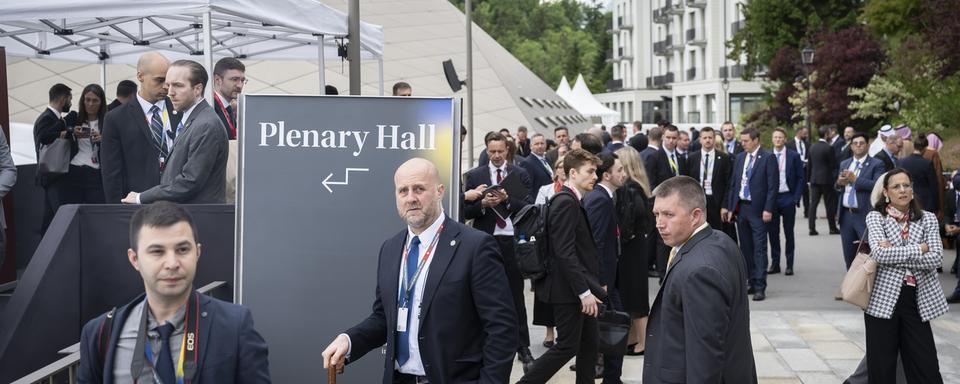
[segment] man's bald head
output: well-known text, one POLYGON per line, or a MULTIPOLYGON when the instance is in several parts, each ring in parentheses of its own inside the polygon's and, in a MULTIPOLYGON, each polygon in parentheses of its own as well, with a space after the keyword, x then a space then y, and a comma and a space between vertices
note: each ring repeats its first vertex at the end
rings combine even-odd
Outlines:
POLYGON ((140 56, 137 65, 137 78, 141 85, 138 93, 143 98, 150 103, 154 103, 166 97, 167 93, 167 88, 165 84, 165 77, 170 64, 169 60, 164 56, 157 52, 148 52, 140 56))
POLYGON ((429 160, 422 158, 412 158, 399 166, 395 174, 395 182, 400 176, 419 175, 423 175, 429 179, 429 181, 435 184, 440 184, 441 182, 439 171, 435 165, 429 160))
POLYGON ((395 192, 398 212, 413 232, 418 234, 431 225, 441 213, 440 205, 444 194, 444 187, 441 183, 439 172, 436 166, 427 159, 419 158, 413 158, 400 165, 395 174, 395 192))
POLYGON ((599 127, 592 127, 588 129, 587 133, 589 133, 593 135, 602 140, 603 138, 603 130, 599 127))

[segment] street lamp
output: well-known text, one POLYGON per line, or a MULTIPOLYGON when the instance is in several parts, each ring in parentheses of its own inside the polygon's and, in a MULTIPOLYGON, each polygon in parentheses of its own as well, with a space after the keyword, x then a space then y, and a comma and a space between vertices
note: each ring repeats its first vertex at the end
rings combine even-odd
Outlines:
POLYGON ((805 125, 808 131, 812 131, 811 126, 810 111, 810 107, 809 103, 811 91, 811 83, 809 78, 810 72, 810 67, 814 62, 814 48, 806 47, 801 50, 801 58, 804 69, 807 86, 806 103, 805 107, 806 111, 805 116, 805 125))

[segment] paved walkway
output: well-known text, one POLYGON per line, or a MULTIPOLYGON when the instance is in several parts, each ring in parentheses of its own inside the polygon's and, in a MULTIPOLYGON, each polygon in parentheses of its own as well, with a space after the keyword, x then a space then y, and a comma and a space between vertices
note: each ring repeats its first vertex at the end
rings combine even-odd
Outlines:
MULTIPOLYGON (((865 348, 863 318, 862 312, 850 305, 832 299, 844 274, 839 235, 828 235, 826 220, 818 220, 819 236, 808 236, 807 221, 800 216, 796 222, 798 249, 794 276, 772 275, 768 277, 768 299, 762 302, 750 302, 751 314, 751 338, 760 384, 796 383, 811 384, 838 384, 852 372, 863 357, 865 348)), ((951 306, 952 311, 932 322, 942 374, 946 383, 960 383, 960 306, 951 306)), ((623 376, 624 383, 641 383, 643 356, 625 358, 623 376)), ((547 350, 540 345, 545 333, 544 327, 530 327, 533 356, 539 356, 547 350)), ((945 292, 950 293, 956 285, 958 278, 945 272, 939 276, 945 292)), ((548 383, 575 383, 573 373, 565 368, 548 383)), ((956 250, 946 250, 943 264, 948 271, 956 256, 956 250)), ((522 374, 522 367, 516 362, 510 382, 515 382, 522 374)), ((658 288, 656 279, 650 279, 651 304, 658 288)), ((533 294, 526 292, 528 312, 532 310, 533 294)))

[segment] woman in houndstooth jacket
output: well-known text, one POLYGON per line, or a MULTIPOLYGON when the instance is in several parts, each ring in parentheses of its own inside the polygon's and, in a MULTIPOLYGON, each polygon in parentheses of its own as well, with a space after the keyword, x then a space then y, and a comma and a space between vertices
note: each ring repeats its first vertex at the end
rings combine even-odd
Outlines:
POLYGON ((935 344, 929 321, 947 312, 947 304, 935 271, 941 264, 943 251, 937 218, 933 213, 923 211, 919 203, 914 197, 910 175, 904 169, 896 168, 881 177, 883 199, 878 199, 874 211, 868 214, 866 220, 871 256, 878 264, 876 280, 865 315, 868 372, 870 384, 894 383, 896 378, 897 356, 901 355, 908 383, 942 383, 935 344))

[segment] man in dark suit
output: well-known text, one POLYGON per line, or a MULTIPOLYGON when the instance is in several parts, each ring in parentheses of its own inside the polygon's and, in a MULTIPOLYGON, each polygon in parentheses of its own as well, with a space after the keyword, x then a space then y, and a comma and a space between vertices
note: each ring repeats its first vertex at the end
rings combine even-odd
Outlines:
MULTIPOLYGON (((960 211, 957 210, 960 205, 960 175, 955 171, 951 178, 952 189, 945 193, 944 206, 944 223, 943 227, 945 235, 949 238, 953 238, 956 241, 960 241, 960 211)), ((960 280, 951 294, 948 295, 947 302, 951 304, 960 303, 960 280)), ((958 256, 955 260, 954 267, 955 269, 960 258, 960 247, 955 247, 958 256)))
POLYGON ((102 139, 100 156, 102 177, 106 204, 117 204, 132 191, 143 191, 160 183, 161 163, 165 163, 173 142, 171 138, 183 115, 174 112, 173 104, 167 97, 167 87, 164 80, 170 62, 157 52, 150 52, 141 56, 137 65, 137 77, 140 82, 140 88, 135 99, 107 113, 102 130, 102 139))
POLYGON ((829 125, 833 127, 833 131, 829 142, 833 150, 838 162, 842 160, 843 153, 846 147, 846 141, 844 137, 841 137, 837 128, 835 125, 829 125))
MULTIPOLYGON (((474 220, 473 227, 492 235, 496 241, 503 259, 507 277, 518 321, 517 326, 519 333, 518 358, 525 364, 531 363, 533 358, 529 348, 530 343, 525 304, 523 293, 524 283, 519 270, 514 250, 514 229, 511 216, 525 206, 534 202, 529 193, 519 196, 510 196, 502 189, 496 193, 489 193, 481 199, 464 202, 465 218, 474 220), (502 218, 495 210, 507 213, 502 218)), ((502 180, 513 174, 529 191, 534 189, 529 175, 522 168, 506 163, 507 138, 497 133, 487 136, 486 145, 489 161, 489 165, 476 167, 466 173, 465 190, 470 190, 484 184, 489 186, 501 184, 502 180)))
POLYGON ((736 132, 734 124, 728 120, 721 125, 721 133, 723 141, 722 145, 718 147, 723 151, 733 156, 743 152, 744 149, 739 141, 736 140, 736 132))
POLYGON ((634 121, 632 125, 633 127, 633 134, 629 139, 627 144, 634 148, 638 152, 642 152, 648 145, 648 140, 646 135, 642 131, 642 123, 639 121, 634 121))
POLYGON ((817 209, 822 197, 825 203, 827 218, 830 234, 840 234, 836 224, 837 198, 834 184, 838 175, 839 164, 836 152, 829 143, 837 132, 834 125, 824 125, 819 128, 820 139, 810 147, 809 154, 811 200, 809 211, 808 224, 811 237, 819 234, 816 230, 817 209))
POLYGON ((866 228, 866 216, 873 209, 870 198, 873 189, 876 182, 886 169, 882 161, 868 156, 868 144, 866 135, 862 133, 856 133, 850 140, 850 145, 852 157, 841 162, 840 167, 841 171, 836 183, 837 187, 840 191, 839 202, 841 208, 839 212, 839 221, 841 232, 841 239, 845 264, 848 270, 855 257, 857 242, 861 239, 866 228))
POLYGON ((131 247, 127 252, 129 261, 142 277, 145 293, 127 304, 89 321, 81 333, 79 381, 83 383, 135 382, 152 383, 157 379, 165 383, 194 382, 270 383, 267 344, 255 328, 250 310, 242 306, 218 300, 195 292, 193 284, 197 263, 201 253, 194 222, 188 212, 172 203, 161 202, 143 208, 136 212, 130 222, 131 247), (185 362, 180 376, 175 353, 185 362), (187 344, 186 352, 179 347, 187 344), (145 350, 154 352, 145 355, 145 350))
POLYGON ((838 157, 838 161, 842 161, 848 159, 852 156, 852 150, 850 142, 853 136, 857 132, 852 126, 848 126, 844 128, 842 140, 843 140, 843 144, 838 157))
POLYGON ((225 204, 226 165, 228 153, 228 140, 226 132, 219 119, 202 97, 208 80, 206 71, 199 63, 189 60, 178 60, 171 65, 166 75, 166 81, 172 103, 183 120, 176 129, 176 137, 167 161, 162 165, 160 183, 142 192, 131 192, 121 201, 128 204, 147 204, 161 200, 187 204, 225 204))
POLYGON ((679 139, 678 139, 676 151, 681 161, 685 165, 690 152, 699 150, 699 142, 695 145, 691 143, 691 138, 689 133, 685 131, 679 131, 679 139))
MULTIPOLYGON (((706 220, 711 227, 718 230, 723 230, 722 213, 727 211, 726 204, 726 197, 728 192, 732 167, 732 156, 715 149, 716 141, 716 132, 710 127, 703 127, 699 135, 701 150, 691 153, 687 161, 687 175, 696 179, 704 190, 706 195, 706 207, 705 214, 706 220)), ((727 233, 735 238, 737 233, 727 233)))
POLYGON ((531 153, 531 140, 528 136, 528 129, 524 126, 519 126, 517 129, 517 136, 516 140, 517 148, 517 156, 523 158, 528 157, 531 153))
POLYGON ((808 162, 808 150, 810 146, 808 138, 809 133, 807 127, 799 127, 795 133, 795 137, 790 140, 786 143, 786 147, 798 153, 803 163, 804 169, 804 173, 806 182, 803 187, 802 196, 802 203, 804 218, 808 218, 809 196, 809 188, 810 170, 808 162))
POLYGON ((657 218, 657 227, 665 243, 672 248, 670 266, 651 308, 648 324, 642 383, 647 384, 672 383, 757 383, 757 376, 751 343, 747 294, 743 283, 747 278, 746 268, 734 243, 722 232, 711 229, 705 221, 705 207, 704 192, 695 179, 684 176, 668 180, 655 190, 656 202, 653 210, 657 218))
POLYGON ((937 180, 941 176, 936 173, 934 165, 931 161, 922 157, 922 154, 928 145, 928 141, 925 135, 918 135, 913 141, 914 153, 902 159, 899 166, 904 169, 910 174, 912 180, 914 193, 916 197, 921 203, 924 210, 937 214, 941 213, 942 208, 939 204, 939 196, 938 192, 939 184, 937 180))
POLYGON ((110 111, 132 100, 137 90, 137 84, 130 80, 123 80, 118 83, 116 90, 116 97, 107 107, 107 111, 110 111))
MULTIPOLYGON (((650 128, 647 135, 649 142, 648 147, 641 151, 640 154, 649 179, 651 189, 655 188, 662 182, 674 176, 674 175, 665 151, 661 147, 661 143, 665 130, 659 126, 650 128)), ((649 254, 656 256, 648 259, 649 263, 652 268, 650 274, 655 277, 662 276, 666 266, 666 259, 669 251, 663 244, 655 230, 650 233, 652 240, 648 242, 649 250, 649 254)))
POLYGON ((403 163, 394 174, 397 207, 408 228, 383 243, 379 257, 376 295, 371 315, 336 338, 322 353, 324 369, 358 360, 372 350, 378 350, 385 344, 383 383, 452 383, 456 382, 505 383, 509 378, 513 357, 517 349, 517 319, 503 264, 495 242, 490 236, 446 217, 441 208, 444 191, 438 170, 428 159, 416 158, 403 163))
POLYGON ((775 157, 760 147, 759 131, 753 128, 748 128, 739 134, 744 151, 737 155, 733 170, 727 205, 728 211, 725 220, 729 221, 731 215, 735 214, 739 233, 741 253, 746 260, 747 269, 750 274, 750 287, 754 295, 753 300, 762 301, 766 298, 767 256, 767 229, 766 224, 772 220, 778 194, 779 176, 775 157))
POLYGON ((625 145, 624 142, 626 135, 626 129, 624 125, 620 124, 615 124, 617 125, 612 126, 610 130, 611 141, 605 146, 605 150, 612 153, 621 148, 625 145))
POLYGON ((775 128, 772 137, 774 147, 773 152, 778 168, 778 197, 772 221, 768 223, 768 234, 771 250, 771 266, 767 274, 780 273, 780 257, 781 253, 780 240, 780 227, 781 218, 785 237, 785 244, 786 264, 785 275, 793 275, 794 258, 795 254, 795 230, 794 232, 797 205, 802 197, 802 192, 805 181, 805 176, 802 162, 798 153, 785 147, 786 131, 781 128, 775 128))
MULTIPOLYGON (((598 155, 601 163, 596 171, 599 182, 597 186, 583 198, 583 202, 600 260, 600 269, 599 282, 607 294, 607 305, 616 310, 623 310, 616 284, 620 246, 620 242, 614 198, 617 189, 621 188, 626 180, 622 164, 614 153, 604 152, 598 155)), ((603 383, 621 383, 623 355, 603 355, 603 383)))
POLYGON ((673 125, 667 125, 664 130, 663 134, 661 151, 663 151, 668 161, 671 172, 671 177, 685 174, 685 162, 677 150, 679 138, 680 140, 679 129, 673 125))
MULTIPOLYGON (((52 144, 58 139, 68 139, 70 143, 70 159, 79 151, 76 142, 73 138, 73 129, 77 124, 78 116, 77 112, 70 112, 72 97, 71 89, 63 84, 57 83, 51 87, 48 93, 49 99, 49 104, 35 121, 33 132, 35 151, 38 161, 41 147, 52 144), (67 116, 61 117, 65 112, 67 116)), ((59 207, 69 198, 65 195, 70 191, 66 174, 43 173, 38 165, 35 177, 35 183, 44 188, 44 209, 41 233, 44 233, 59 207)))
POLYGON ((532 187, 529 192, 529 201, 536 201, 536 196, 542 186, 553 183, 553 169, 552 165, 547 163, 545 156, 546 150, 545 136, 537 132, 530 140, 531 154, 519 162, 519 166, 525 170, 532 180, 532 187))
POLYGON ((891 128, 886 131, 880 131, 880 138, 883 142, 883 147, 874 157, 882 161, 885 167, 888 171, 898 167, 899 160, 897 157, 903 146, 903 139, 891 128))
POLYGON ((558 158, 558 152, 560 147, 567 147, 569 150, 570 142, 570 138, 568 128, 561 126, 554 129, 554 142, 557 144, 558 148, 555 148, 548 151, 545 156, 550 164, 555 164, 558 158))
POLYGON ((525 372, 519 383, 545 383, 575 355, 576 359, 576 383, 593 383, 595 376, 595 364, 598 347, 597 308, 606 298, 606 292, 599 283, 600 263, 597 249, 586 213, 580 203, 581 197, 593 190, 597 178, 596 173, 599 158, 583 150, 571 150, 564 158, 564 170, 567 174, 567 179, 562 190, 553 198, 548 216, 551 263, 546 277, 533 283, 538 297, 552 304, 559 337, 553 347, 535 361, 525 372))
POLYGON ((243 87, 246 83, 244 64, 235 58, 230 57, 226 57, 219 60, 214 66, 213 79, 213 93, 214 103, 213 105, 217 115, 226 131, 230 140, 235 140, 237 137, 237 121, 236 112, 231 103, 236 101, 242 91, 243 87))

